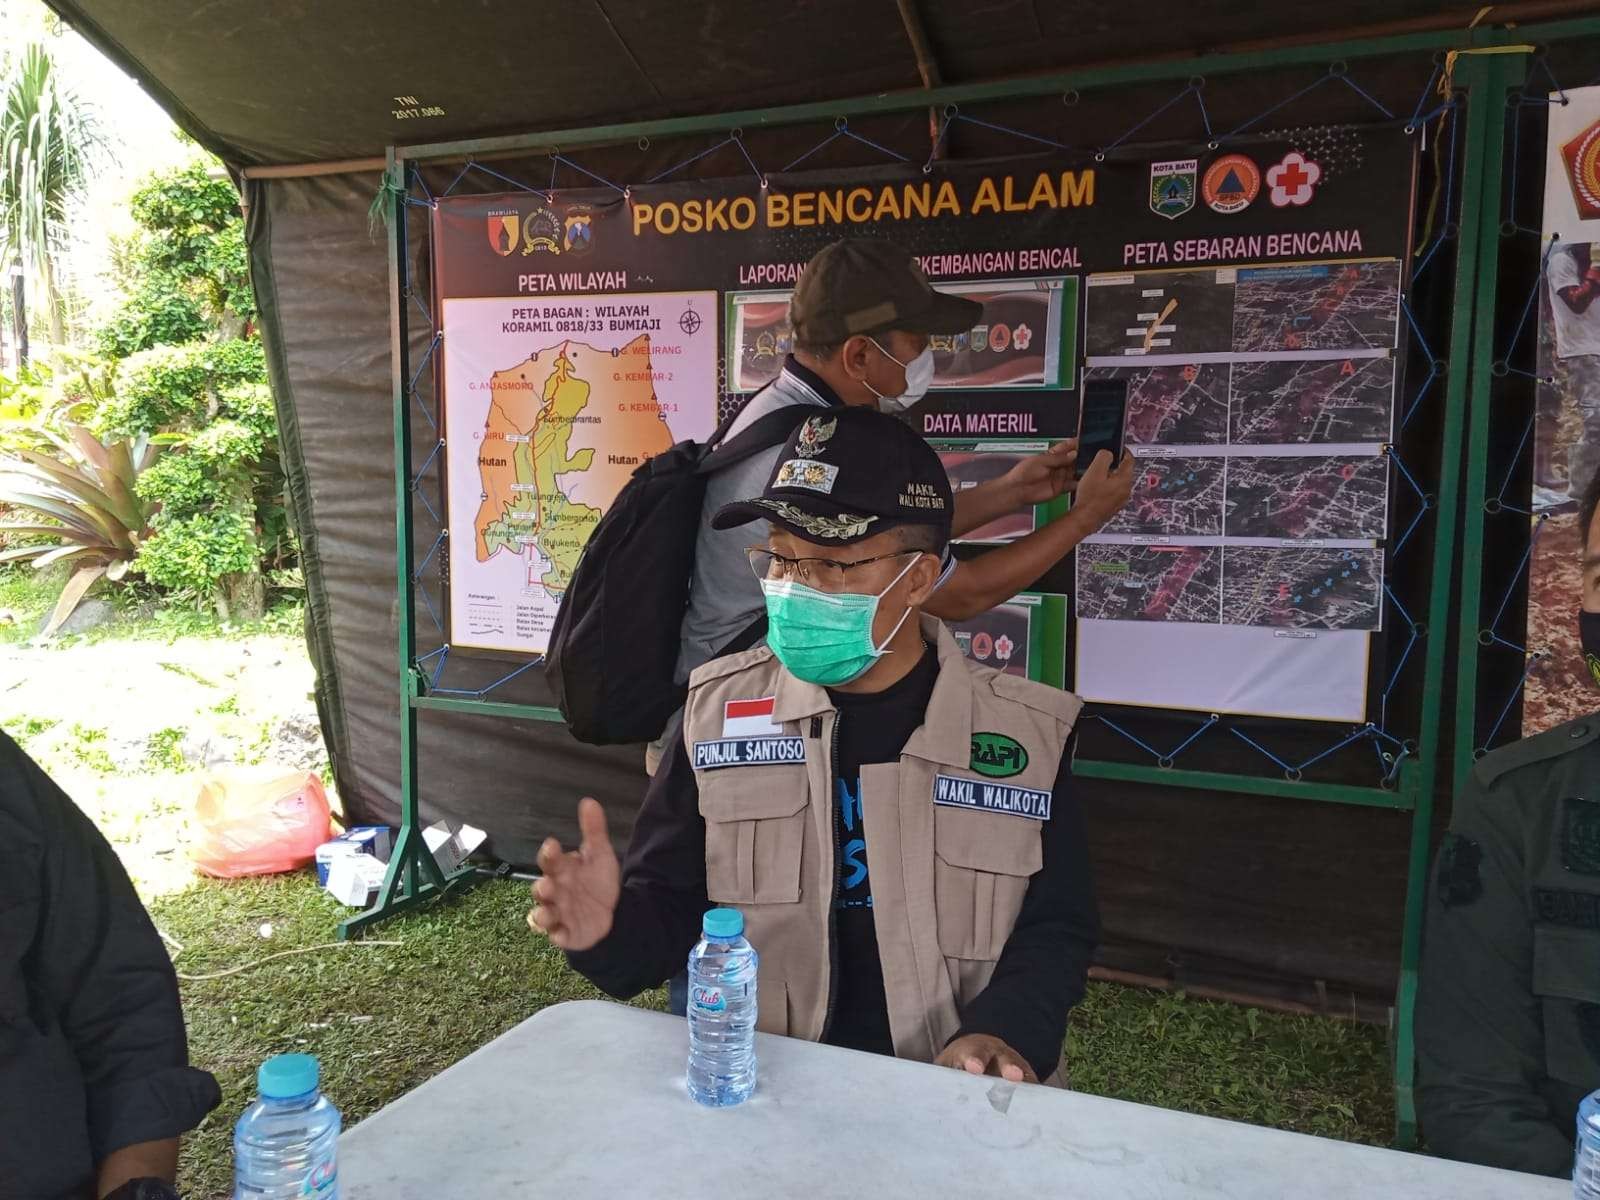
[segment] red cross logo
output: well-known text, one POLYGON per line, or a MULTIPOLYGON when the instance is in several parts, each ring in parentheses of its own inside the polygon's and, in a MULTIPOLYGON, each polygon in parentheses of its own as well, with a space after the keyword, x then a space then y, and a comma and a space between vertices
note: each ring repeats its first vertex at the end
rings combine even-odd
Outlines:
POLYGON ((1271 204, 1278 207, 1301 206, 1309 203, 1322 173, 1320 165, 1305 158, 1298 152, 1290 152, 1279 163, 1268 169, 1266 178, 1270 191, 1271 204))

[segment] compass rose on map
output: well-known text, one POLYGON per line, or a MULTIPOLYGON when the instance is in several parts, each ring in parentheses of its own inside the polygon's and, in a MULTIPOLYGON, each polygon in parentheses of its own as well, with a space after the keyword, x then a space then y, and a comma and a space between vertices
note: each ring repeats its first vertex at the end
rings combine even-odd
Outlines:
POLYGON ((690 306, 680 315, 677 322, 680 329, 685 335, 693 335, 700 329, 702 322, 701 318, 690 306))

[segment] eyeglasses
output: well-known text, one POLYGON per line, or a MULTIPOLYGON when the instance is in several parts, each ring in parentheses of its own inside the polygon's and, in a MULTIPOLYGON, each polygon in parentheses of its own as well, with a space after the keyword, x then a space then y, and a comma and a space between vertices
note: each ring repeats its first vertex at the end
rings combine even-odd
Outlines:
POLYGON ((779 554, 765 547, 749 547, 746 552, 752 569, 758 579, 769 580, 796 581, 825 590, 835 590, 843 587, 848 572, 877 562, 922 552, 905 550, 891 552, 856 561, 848 562, 819 557, 791 558, 779 554))

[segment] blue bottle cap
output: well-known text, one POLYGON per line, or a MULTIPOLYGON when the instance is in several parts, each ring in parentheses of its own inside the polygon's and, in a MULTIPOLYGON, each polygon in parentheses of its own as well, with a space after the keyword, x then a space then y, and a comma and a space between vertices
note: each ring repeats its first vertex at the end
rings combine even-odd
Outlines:
POLYGON ((741 936, 744 929, 744 918, 738 910, 726 908, 718 908, 707 911, 703 919, 703 935, 709 940, 727 941, 741 936))
POLYGON ((261 1097, 268 1099, 287 1099, 302 1096, 315 1090, 319 1083, 319 1065, 316 1057, 303 1054, 284 1054, 275 1056, 263 1062, 258 1071, 258 1086, 261 1097))

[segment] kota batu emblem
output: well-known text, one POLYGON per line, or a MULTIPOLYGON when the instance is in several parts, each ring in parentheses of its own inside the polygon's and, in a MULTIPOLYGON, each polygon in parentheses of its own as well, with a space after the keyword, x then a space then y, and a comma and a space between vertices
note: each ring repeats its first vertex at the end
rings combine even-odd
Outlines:
POLYGON ((1195 201, 1198 163, 1197 159, 1152 162, 1150 169, 1150 209, 1158 215, 1172 220, 1193 209, 1195 201))
POLYGON ((971 738, 971 769, 981 775, 992 778, 1009 778, 1017 775, 1026 769, 1029 759, 1026 749, 1016 740, 1006 735, 992 732, 974 732, 971 738))
POLYGON ((520 218, 516 211, 489 213, 486 218, 488 243, 495 253, 503 257, 511 255, 516 249, 519 241, 520 218))
POLYGON ((811 417, 804 423, 796 442, 795 453, 804 458, 813 458, 820 454, 825 444, 835 432, 837 424, 836 418, 811 417))
POLYGON ((561 253, 564 233, 561 223, 551 210, 541 205, 534 208, 524 219, 522 225, 523 243, 522 254, 526 256, 542 250, 556 255, 561 253))
POLYGON ((580 256, 589 252, 593 247, 592 211, 587 205, 574 205, 567 208, 564 220, 564 230, 563 247, 566 252, 580 256))

